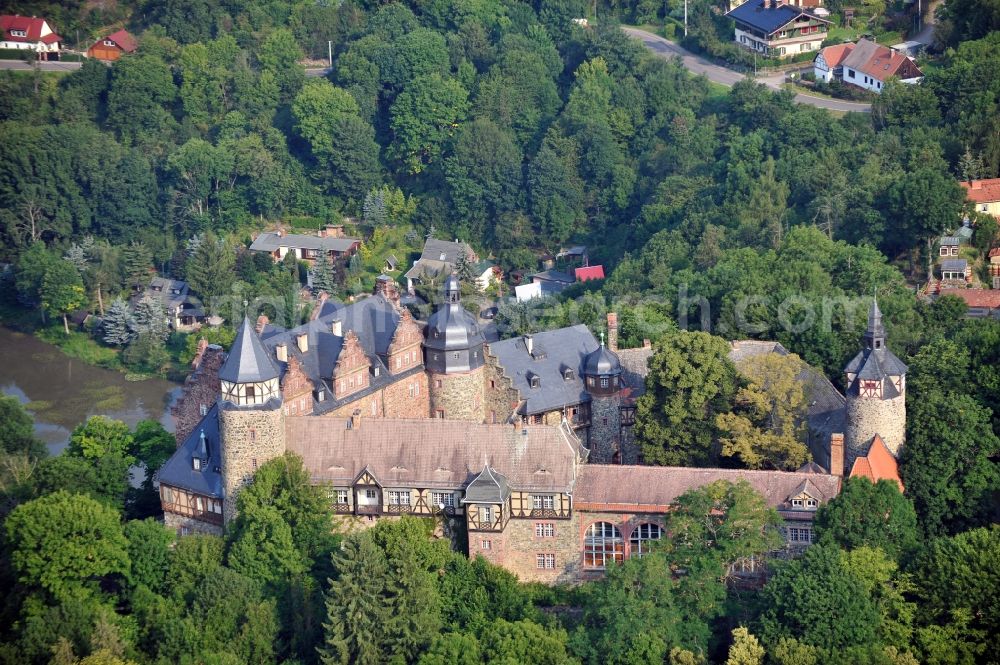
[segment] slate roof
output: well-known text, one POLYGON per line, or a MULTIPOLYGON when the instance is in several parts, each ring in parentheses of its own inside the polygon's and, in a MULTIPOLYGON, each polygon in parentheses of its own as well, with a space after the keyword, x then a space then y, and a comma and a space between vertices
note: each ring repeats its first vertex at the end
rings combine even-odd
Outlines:
POLYGON ((947 245, 949 246, 954 245, 956 246, 960 244, 960 239, 956 236, 941 236, 938 242, 942 245, 947 245))
POLYGON ((221 450, 218 423, 218 405, 213 405, 176 451, 160 469, 157 476, 160 483, 216 498, 222 498, 221 459, 221 450), (204 432, 207 449, 207 457, 200 453, 202 431, 204 432), (196 456, 202 458, 201 470, 194 470, 192 460, 196 456))
POLYGON ((775 32, 783 26, 803 15, 826 23, 830 22, 802 9, 788 5, 781 5, 777 7, 766 7, 763 0, 748 0, 725 15, 731 18, 743 22, 768 34, 775 32))
POLYGON ((586 325, 579 325, 539 333, 532 335, 533 354, 528 353, 524 336, 489 344, 489 353, 496 357, 504 375, 510 378, 522 401, 519 413, 526 415, 536 414, 590 401, 590 397, 585 388, 582 371, 586 356, 599 348, 599 344, 586 325), (536 388, 531 388, 529 373, 538 376, 540 385, 536 388), (563 368, 573 369, 572 378, 564 378, 563 368))
POLYGON ((960 272, 964 273, 968 267, 968 262, 964 259, 947 259, 942 261, 941 262, 940 267, 942 272, 960 272))
MULTIPOLYGON (((393 304, 380 295, 373 295, 348 305, 330 300, 324 302, 316 319, 293 329, 286 329, 272 325, 266 326, 261 335, 263 345, 270 358, 276 358, 276 346, 285 344, 289 359, 294 356, 300 361, 303 371, 317 387, 325 386, 327 399, 314 405, 314 413, 321 414, 370 394, 395 381, 423 371, 422 364, 402 373, 391 375, 387 363, 388 350, 399 322, 400 314, 393 304), (369 377, 370 386, 362 391, 353 393, 340 400, 329 399, 334 394, 329 383, 345 339, 333 333, 333 321, 341 321, 341 333, 354 332, 374 369, 379 369, 377 376, 372 372, 369 377), (307 334, 308 348, 305 353, 301 352, 296 341, 299 334, 307 334)), ((287 370, 287 364, 275 361, 281 375, 287 370)))
POLYGON ((173 309, 184 304, 189 294, 189 286, 187 282, 182 280, 176 280, 160 277, 154 277, 151 281, 149 286, 144 292, 144 296, 148 296, 159 299, 168 309, 173 309))
POLYGON ((474 480, 486 465, 502 474, 510 486, 521 490, 549 492, 570 491, 575 480, 575 466, 583 451, 579 441, 565 426, 532 426, 516 427, 500 424, 481 424, 464 421, 431 419, 366 419, 349 430, 346 419, 301 417, 285 419, 285 431, 288 450, 301 456, 314 482, 326 482, 338 486, 348 486, 366 466, 384 487, 460 489, 474 480))
POLYGON ((588 355, 585 359, 583 371, 584 375, 603 376, 612 376, 621 375, 622 371, 621 363, 617 354, 609 349, 602 343, 598 349, 588 355))
POLYGON ((263 232, 250 244, 250 250, 272 252, 276 251, 281 247, 304 249, 332 251, 342 253, 349 251, 360 239, 344 237, 323 237, 300 234, 286 234, 280 235, 275 232, 263 232))
POLYGON ((405 273, 405 277, 412 279, 419 279, 427 276, 434 277, 452 272, 460 256, 464 252, 468 256, 474 258, 475 254, 472 249, 467 243, 446 241, 428 238, 425 243, 420 257, 409 270, 405 273))
POLYGON ((635 399, 645 393, 645 379, 649 372, 648 363, 649 359, 653 354, 653 350, 650 346, 631 349, 617 349, 617 354, 622 366, 622 381, 630 390, 630 396, 635 399))
POLYGON ((510 496, 510 487, 506 477, 502 474, 489 466, 485 466, 480 474, 467 486, 462 503, 502 503, 510 496))
POLYGON ((994 178, 990 179, 974 180, 971 182, 961 182, 959 183, 965 190, 967 198, 971 201, 977 203, 988 203, 1000 201, 1000 178, 994 178))
POLYGON ((587 510, 590 504, 622 504, 632 506, 663 507, 671 505, 682 494, 720 480, 734 483, 744 480, 765 498, 768 505, 780 511, 791 511, 790 497, 795 495, 804 482, 809 482, 816 493, 815 498, 822 503, 830 500, 840 493, 841 477, 812 473, 708 468, 669 467, 585 464, 580 468, 573 495, 576 510, 587 510))
POLYGON ((447 278, 444 287, 446 296, 445 301, 428 319, 426 334, 426 347, 444 351, 465 350, 484 344, 485 339, 475 316, 465 309, 460 302, 460 285, 457 277, 453 274, 447 278), (456 301, 450 301, 450 293, 456 294, 456 301))
POLYGON ((547 270, 533 274, 531 277, 533 281, 549 282, 562 285, 568 285, 576 282, 574 276, 562 271, 556 270, 547 270))
POLYGON ((279 372, 272 360, 272 356, 265 348, 249 319, 245 317, 227 357, 225 362, 218 373, 221 380, 233 383, 241 383, 262 382, 279 377, 279 372))

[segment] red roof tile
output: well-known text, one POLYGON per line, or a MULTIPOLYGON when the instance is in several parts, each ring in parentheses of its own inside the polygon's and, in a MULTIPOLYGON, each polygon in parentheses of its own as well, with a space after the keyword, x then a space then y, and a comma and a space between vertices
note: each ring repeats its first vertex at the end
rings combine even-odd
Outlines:
POLYGON ((865 477, 874 482, 883 479, 891 480, 897 483, 902 492, 904 487, 899 475, 898 464, 895 458, 885 445, 880 436, 876 434, 867 455, 856 459, 850 473, 850 477, 865 477))
POLYGON ((116 32, 108 36, 107 39, 116 43, 125 53, 132 53, 137 49, 138 45, 136 40, 130 33, 123 29, 116 32))
POLYGON ((843 61, 844 66, 849 67, 857 71, 868 75, 880 81, 886 81, 889 77, 896 76, 902 79, 907 79, 919 77, 923 75, 910 58, 885 46, 864 39, 860 39, 850 53, 843 61))
POLYGON ((967 198, 974 203, 990 203, 1000 201, 1000 178, 991 178, 993 179, 975 180, 971 182, 961 182, 959 183, 966 191, 967 198))
POLYGON ((969 308, 989 308, 991 309, 1000 308, 1000 290, 976 289, 952 288, 943 288, 940 292, 941 296, 949 295, 958 297, 964 301, 969 308))
POLYGON ((25 42, 39 42, 50 43, 61 39, 48 27, 44 18, 30 17, 15 15, 1 15, 0 20, 0 29, 3 33, 4 41, 25 42), (12 29, 26 32, 24 37, 16 36, 9 34, 12 29), (47 28, 51 31, 43 37, 42 32, 47 28))
POLYGON ((830 68, 834 68, 840 66, 845 58, 850 54, 854 47, 854 43, 847 43, 830 46, 822 49, 820 53, 826 63, 830 68))
POLYGON ((605 275, 604 270, 602 265, 595 265, 597 266, 592 266, 577 268, 575 270, 575 276, 577 281, 580 282, 596 279, 604 279, 605 275))

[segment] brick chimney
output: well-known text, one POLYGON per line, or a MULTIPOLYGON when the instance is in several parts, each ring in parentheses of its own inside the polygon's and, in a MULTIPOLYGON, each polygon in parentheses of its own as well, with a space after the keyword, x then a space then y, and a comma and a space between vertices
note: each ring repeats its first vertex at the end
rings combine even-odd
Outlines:
POLYGON ((269 318, 264 314, 260 314, 256 321, 255 329, 258 335, 262 333, 264 329, 269 323, 269 318))
POLYGON ((607 345, 611 351, 618 351, 618 336, 619 332, 617 315, 614 311, 607 314, 607 334, 608 332, 607 345))
POLYGON ((381 275, 376 279, 374 291, 375 295, 380 295, 396 307, 400 308, 400 296, 398 287, 395 281, 390 277, 386 275, 381 275))
POLYGON ((844 433, 832 433, 830 436, 830 471, 831 475, 840 476, 844 476, 844 433))

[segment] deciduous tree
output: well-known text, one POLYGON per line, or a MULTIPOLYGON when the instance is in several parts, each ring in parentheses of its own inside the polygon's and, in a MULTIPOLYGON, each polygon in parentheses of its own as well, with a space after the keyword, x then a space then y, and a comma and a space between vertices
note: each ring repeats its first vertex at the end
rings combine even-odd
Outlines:
POLYGON ((895 482, 883 479, 874 484, 865 478, 847 478, 839 495, 819 508, 815 520, 816 535, 820 542, 830 542, 848 550, 860 547, 879 548, 896 561, 913 552, 918 545, 919 537, 916 514, 912 505, 900 491, 895 482))

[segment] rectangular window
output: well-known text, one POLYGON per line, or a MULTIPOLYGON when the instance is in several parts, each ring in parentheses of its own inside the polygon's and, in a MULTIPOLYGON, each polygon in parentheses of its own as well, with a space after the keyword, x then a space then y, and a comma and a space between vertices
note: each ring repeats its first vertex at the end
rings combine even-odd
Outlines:
POLYGON ((344 505, 348 504, 348 498, 349 494, 347 490, 335 490, 335 499, 336 503, 344 505))
POLYGON ((435 380, 435 384, 436 388, 442 388, 442 380, 438 379, 439 380, 435 380))
POLYGON ((200 512, 202 512, 204 509, 203 499, 200 497, 196 497, 195 504, 196 510, 200 512))
POLYGON ((537 414, 532 416, 532 424, 536 425, 540 425, 543 424, 543 417, 541 414, 537 414))
POLYGON ((437 410, 436 413, 436 417, 439 419, 443 419, 445 418, 445 414, 444 410, 437 410))
POLYGON ((491 506, 484 506, 481 510, 482 522, 486 524, 492 524, 493 518, 493 510, 491 506))
POLYGON ((555 568, 555 554, 536 554, 536 569, 542 569, 551 570, 555 568))
POLYGON ((855 71, 851 69, 848 69, 847 72, 849 78, 855 78, 855 71))
POLYGON ((792 499, 792 506, 798 508, 804 507, 803 506, 803 500, 799 498, 794 498, 796 499, 792 499))
POLYGON ((366 499, 373 500, 377 499, 377 491, 374 489, 366 489, 365 492, 366 499))
POLYGON ((535 509, 554 509, 554 496, 550 495, 532 495, 533 507, 535 509))
POLYGON ((222 502, 217 500, 212 500, 211 503, 212 512, 218 514, 222 514, 222 502))
POLYGON ((389 505, 410 506, 411 494, 408 490, 404 491, 390 490, 388 493, 388 501, 389 505))
POLYGON ((203 404, 199 404, 200 415, 203 416, 207 415, 208 409, 207 405, 203 404))
POLYGON ((554 525, 551 523, 535 523, 535 536, 539 538, 549 538, 554 537, 554 525))
POLYGON ((256 430, 254 429, 250 429, 248 433, 249 440, 252 442, 256 442, 256 430))
POLYGON ((496 388, 496 381, 492 379, 490 381, 490 388, 493 390, 497 389, 496 388))
POLYGON ((255 388, 252 386, 245 386, 245 397, 247 401, 255 400, 255 388))
POLYGON ((437 507, 443 506, 447 508, 451 508, 455 506, 454 494, 450 492, 432 492, 432 502, 436 508, 437 507))
POLYGON ((492 548, 492 541, 487 539, 485 539, 481 541, 481 549, 485 551, 491 550, 492 548))
POLYGON ((252 458, 251 463, 252 461, 252 469, 255 470, 257 469, 257 460, 256 458, 252 458))
POLYGON ((167 486, 161 486, 162 488, 163 499, 165 503, 173 503, 173 492, 171 487, 167 486))

